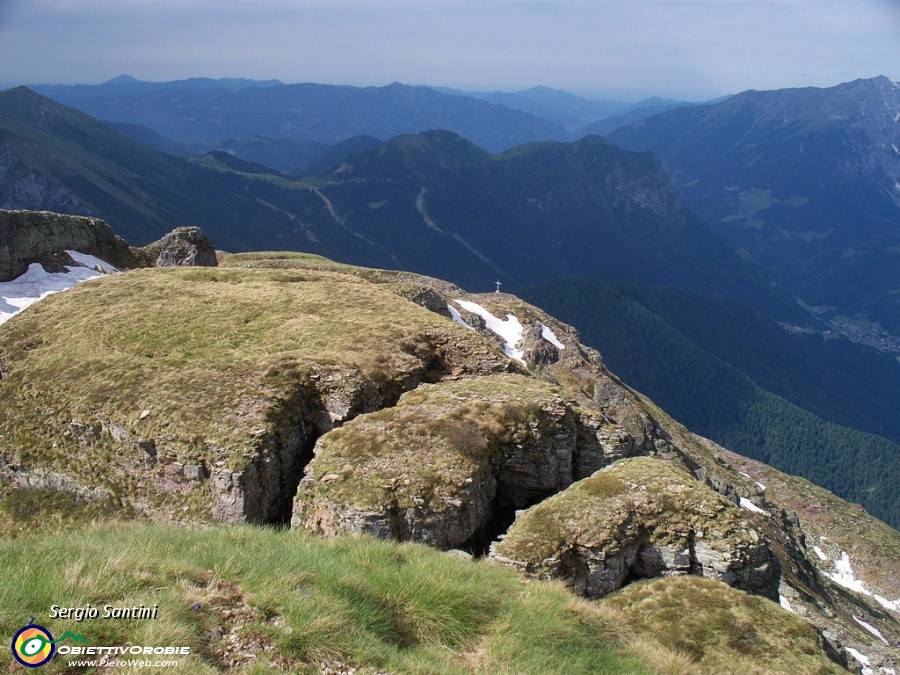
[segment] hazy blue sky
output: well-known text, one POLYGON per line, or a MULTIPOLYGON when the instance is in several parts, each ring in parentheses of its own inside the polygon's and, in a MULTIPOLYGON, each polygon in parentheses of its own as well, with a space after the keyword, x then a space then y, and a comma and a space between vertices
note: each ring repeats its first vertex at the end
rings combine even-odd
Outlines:
POLYGON ((239 3, 226 0, 0 0, 0 85, 39 83, 97 83, 123 73, 147 80, 160 81, 194 76, 272 78, 284 81, 383 86, 393 81, 484 90, 526 88, 540 84, 584 94, 606 93, 632 99, 653 93, 695 99, 752 89, 833 85, 843 81, 883 74, 900 81, 900 0, 245 0, 239 3))

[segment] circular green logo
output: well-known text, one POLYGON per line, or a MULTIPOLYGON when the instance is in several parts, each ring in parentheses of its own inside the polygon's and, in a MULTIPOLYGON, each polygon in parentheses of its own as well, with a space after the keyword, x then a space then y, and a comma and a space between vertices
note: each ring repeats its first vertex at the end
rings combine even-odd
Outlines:
POLYGON ((46 628, 35 624, 31 624, 22 628, 17 632, 12 641, 12 652, 17 660, 26 667, 35 668, 45 664, 53 656, 55 649, 52 636, 46 628))

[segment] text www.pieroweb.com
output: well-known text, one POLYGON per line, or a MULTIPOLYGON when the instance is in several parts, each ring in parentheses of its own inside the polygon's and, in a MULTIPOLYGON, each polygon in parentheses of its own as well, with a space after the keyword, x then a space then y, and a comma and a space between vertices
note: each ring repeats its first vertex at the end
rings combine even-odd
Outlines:
POLYGON ((99 660, 71 660, 67 662, 68 667, 83 668, 98 668, 109 667, 113 668, 136 667, 143 667, 170 668, 177 667, 179 663, 177 660, 167 660, 154 661, 143 659, 104 658, 99 660))
POLYGON ((59 650, 60 655, 72 657, 66 664, 70 667, 101 668, 106 667, 118 668, 127 667, 172 668, 178 666, 180 660, 161 657, 185 654, 190 654, 190 648, 184 647, 179 648, 167 647, 92 647, 62 646, 59 650))

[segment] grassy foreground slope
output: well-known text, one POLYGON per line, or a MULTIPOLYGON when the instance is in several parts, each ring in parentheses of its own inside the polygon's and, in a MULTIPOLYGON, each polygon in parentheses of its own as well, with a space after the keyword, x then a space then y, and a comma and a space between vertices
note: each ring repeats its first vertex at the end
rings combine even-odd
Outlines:
MULTIPOLYGON (((296 532, 234 525, 203 529, 143 524, 109 524, 78 532, 0 541, 0 567, 5 573, 0 584, 0 634, 11 635, 32 615, 56 637, 68 631, 82 636, 92 645, 167 645, 191 647, 191 656, 181 658, 177 673, 208 673, 245 667, 247 672, 319 672, 320 664, 365 666, 361 672, 443 673, 485 672, 558 673, 652 673, 629 649, 603 608, 572 596, 559 584, 526 584, 509 571, 412 544, 399 545, 363 537, 327 539, 309 537, 296 532), (157 620, 48 620, 50 605, 82 607, 89 603, 95 607, 159 604, 157 620), (54 561, 46 565, 34 565, 35 560, 54 561)), ((8 649, 0 652, 0 668, 12 672, 17 668, 8 649)), ((68 672, 65 659, 57 657, 44 672, 68 672)))
MULTIPOLYGON (((95 646, 165 645, 190 647, 192 653, 166 672, 210 673, 223 671, 317 673, 327 666, 333 672, 382 673, 581 673, 602 674, 763 672, 770 673, 843 673, 821 653, 813 626, 768 601, 705 579, 661 579, 598 603, 575 597, 562 584, 524 581, 509 569, 412 544, 400 544, 364 537, 320 538, 293 531, 245 526, 191 527, 114 521, 47 535, 36 519, 31 535, 0 539, 0 635, 12 635, 32 616, 56 638, 69 631, 95 646), (159 605, 157 620, 49 619, 50 606, 81 607, 159 605), (677 636, 659 628, 672 620, 686 626, 677 636)), ((58 655, 41 670, 48 673, 85 672, 58 655)), ((7 648, 0 652, 1 672, 21 672, 7 648)))

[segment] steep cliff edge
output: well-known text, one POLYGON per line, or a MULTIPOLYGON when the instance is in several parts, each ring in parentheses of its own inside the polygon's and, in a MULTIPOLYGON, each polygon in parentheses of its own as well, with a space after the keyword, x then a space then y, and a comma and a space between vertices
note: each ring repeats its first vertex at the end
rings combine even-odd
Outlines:
MULTIPOLYGON (((640 564, 624 565, 621 583, 643 576, 716 569, 724 580, 805 609, 840 662, 847 659, 842 642, 884 668, 896 667, 900 612, 889 574, 865 574, 865 593, 839 585, 817 561, 803 512, 723 449, 695 436, 607 371, 599 353, 580 344, 576 331, 515 297, 498 293, 471 295, 446 282, 410 274, 342 266, 312 255, 259 253, 222 256, 219 268, 143 269, 91 281, 35 305, 0 328, 0 472, 5 490, 52 489, 138 517, 180 521, 240 521, 285 524, 322 533, 361 532, 481 553, 494 540, 500 553, 546 509, 599 492, 591 487, 628 467, 644 468, 617 480, 628 488, 592 503, 598 522, 618 512, 640 515, 646 522, 634 545, 615 531, 605 543, 570 518, 557 530, 560 550, 591 544, 631 547, 640 564), (643 494, 641 501, 620 502, 626 493, 643 494)), ((870 568, 890 568, 900 552, 900 535, 860 512, 847 538, 878 532, 883 549, 869 548, 870 568)), ((835 513, 854 508, 833 498, 819 509, 835 513)))

